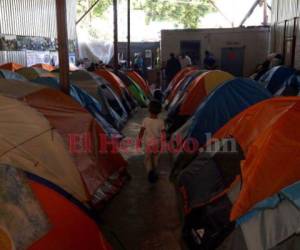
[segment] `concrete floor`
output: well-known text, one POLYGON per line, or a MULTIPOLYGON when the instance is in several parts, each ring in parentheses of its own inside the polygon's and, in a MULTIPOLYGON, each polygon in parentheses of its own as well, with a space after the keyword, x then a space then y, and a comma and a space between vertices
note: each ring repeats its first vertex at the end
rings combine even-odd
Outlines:
MULTIPOLYGON (((133 148, 131 151, 123 156, 129 161, 129 172, 132 178, 123 189, 120 194, 113 199, 101 214, 101 218, 105 233, 115 249, 140 250, 178 250, 182 249, 181 245, 180 226, 180 219, 176 193, 173 185, 169 182, 168 178, 170 167, 170 157, 164 155, 161 157, 159 169, 160 178, 157 184, 149 184, 147 180, 146 172, 143 165, 143 153, 136 153, 133 148), (116 237, 124 245, 123 249, 116 241, 116 237), (115 237, 111 237, 112 233, 108 234, 108 230, 114 233, 115 237)), ((142 120, 147 114, 147 110, 141 109, 130 120, 123 132, 126 136, 135 138, 137 136, 142 120)))

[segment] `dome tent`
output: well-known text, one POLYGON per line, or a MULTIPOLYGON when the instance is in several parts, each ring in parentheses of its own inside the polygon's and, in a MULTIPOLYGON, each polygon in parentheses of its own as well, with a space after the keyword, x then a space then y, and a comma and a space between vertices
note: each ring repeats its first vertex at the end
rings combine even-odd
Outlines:
POLYGON ((295 73, 295 70, 291 68, 284 66, 278 66, 274 67, 264 74, 259 80, 272 94, 274 94, 280 89, 284 86, 285 81, 292 75, 295 73))
POLYGON ((12 247, 7 249, 28 249, 32 250, 37 249, 59 249, 63 250, 74 249, 87 249, 108 250, 112 249, 109 244, 105 240, 99 227, 90 215, 89 211, 78 202, 66 195, 64 191, 54 185, 39 177, 22 171, 8 165, 0 165, 0 174, 1 192, 0 196, 1 210, 5 214, 0 215, 0 245, 1 249, 6 249, 8 241, 12 247))
POLYGON ((182 84, 184 84, 185 81, 186 83, 186 79, 194 74, 200 70, 194 69, 191 70, 187 71, 184 75, 180 76, 183 77, 179 79, 174 86, 170 91, 166 97, 166 109, 170 108, 169 107, 169 106, 175 97, 177 93, 177 92, 182 84))
POLYGON ((19 74, 15 72, 7 70, 1 69, 0 70, 0 78, 15 80, 26 81, 26 78, 19 74))
POLYGON ((190 227, 187 229, 196 231, 201 227, 207 234, 201 236, 202 242, 202 247, 212 241, 217 242, 216 233, 220 236, 217 247, 221 249, 245 249, 250 250, 262 249, 287 250, 299 248, 299 237, 298 233, 299 225, 299 190, 300 172, 298 167, 299 155, 299 134, 296 128, 299 118, 299 107, 300 101, 299 97, 281 97, 267 100, 259 103, 249 108, 234 118, 215 134, 215 138, 224 138, 231 136, 238 142, 244 152, 245 160, 240 163, 240 175, 228 189, 206 202, 190 213, 189 217, 190 227), (236 222, 238 224, 227 230, 229 225, 236 222), (212 230, 207 230, 210 225, 214 225, 212 230), (218 233, 227 231, 225 236, 218 233))
POLYGON ((193 71, 199 70, 195 67, 187 67, 178 72, 169 84, 165 92, 166 100, 170 101, 171 94, 172 90, 174 90, 178 84, 180 82, 188 75, 189 75, 190 72, 195 72, 193 71))
POLYGON ((281 97, 264 101, 246 110, 237 116, 216 133, 215 138, 224 137, 229 134, 235 138, 241 146, 246 155, 246 160, 243 165, 243 188, 239 197, 232 211, 231 218, 236 219, 243 215, 256 203, 265 199, 287 186, 292 184, 296 181, 300 180, 300 174, 296 167, 298 156, 297 152, 298 139, 298 135, 293 128, 297 125, 298 114, 300 102, 299 97, 281 97), (282 171, 281 164, 283 161, 289 168, 282 171), (260 181, 259 176, 263 176, 269 180, 260 181), (293 157, 287 157, 287 153, 292 153, 293 157), (252 130, 255 123, 256 130, 252 130), (283 146, 286 150, 280 150, 283 146), (256 147, 252 147, 255 143, 256 147), (278 181, 274 182, 275 178, 278 181))
POLYGON ((129 114, 136 108, 137 104, 136 102, 130 94, 122 81, 117 75, 110 71, 106 69, 97 69, 94 73, 99 76, 106 80, 122 100, 122 102, 128 114, 129 114))
POLYGON ((166 109, 170 110, 175 109, 174 106, 178 106, 178 103, 181 101, 182 97, 186 91, 197 77, 204 73, 205 71, 196 70, 188 73, 178 84, 173 90, 173 95, 175 95, 171 98, 166 107, 166 109))
POLYGON ((114 117, 116 126, 120 129, 124 126, 128 118, 127 113, 124 107, 119 98, 113 91, 110 87, 105 80, 94 74, 83 70, 72 72, 70 74, 70 80, 77 86, 86 92, 97 100, 106 111, 106 113, 110 113, 114 117))
POLYGON ((206 144, 205 133, 209 133, 213 134, 220 128, 226 124, 229 120, 242 111, 258 102, 262 101, 271 97, 270 93, 253 80, 242 78, 236 78, 236 79, 227 81, 210 94, 206 100, 200 105, 193 118, 193 122, 187 136, 198 140, 201 145, 206 144))
POLYGON ((61 187, 66 191, 71 194, 79 200, 84 202, 88 200, 83 183, 74 163, 67 149, 67 145, 59 133, 55 130, 44 116, 32 108, 21 102, 11 98, 0 96, 1 107, 0 126, 0 131, 2 139, 0 142, 0 148, 1 152, 0 163, 4 164, 13 165, 21 169, 42 177, 52 182, 61 187))
POLYGON ((170 122, 169 133, 171 134, 183 125, 196 111, 198 107, 201 103, 213 90, 226 81, 234 78, 231 74, 221 71, 216 70, 207 72, 199 71, 194 73, 190 76, 191 80, 187 86, 182 86, 182 90, 179 90, 170 107, 168 114, 168 119, 170 122))
POLYGON ((294 74, 290 77, 284 82, 284 86, 279 90, 276 92, 275 96, 299 96, 300 90, 300 77, 299 73, 295 72, 297 73, 294 74))
POLYGON ((30 81, 40 77, 56 77, 56 75, 55 74, 45 70, 41 68, 36 68, 30 67, 24 68, 26 67, 19 69, 16 72, 24 77, 28 80, 30 81))
POLYGON ((134 98, 141 107, 147 107, 149 101, 142 89, 129 77, 123 72, 119 70, 119 71, 116 72, 116 74, 123 82, 127 88, 129 92, 134 98))
MULTIPOLYGON (((70 89, 70 93, 71 97, 75 100, 84 108, 89 111, 102 126, 103 128, 110 137, 113 137, 122 138, 122 136, 119 131, 113 127, 109 121, 107 121, 107 119, 111 120, 111 117, 106 115, 102 109, 102 107, 95 99, 90 96, 84 91, 79 88, 78 87, 71 84, 70 89)), ((33 82, 41 85, 50 87, 55 89, 59 89, 59 81, 55 78, 46 77, 42 77, 34 80, 33 82)))
POLYGON ((36 64, 30 67, 34 68, 43 69, 43 70, 51 72, 55 70, 56 68, 53 66, 49 64, 36 64))
POLYGON ((89 201, 95 206, 102 205, 118 192, 125 182, 127 173, 126 169, 127 163, 120 154, 111 152, 101 153, 100 149, 102 145, 100 135, 108 141, 109 141, 104 131, 99 125, 95 119, 75 101, 68 96, 57 90, 26 82, 21 82, 4 80, 0 80, 0 93, 3 95, 12 96, 25 102, 33 108, 37 110, 47 118, 52 127, 61 135, 66 145, 68 144, 71 155, 78 171, 84 184, 89 197, 89 201), (79 145, 73 145, 73 140, 71 136, 79 140, 79 145), (89 140, 90 148, 84 146, 89 140), (101 193, 103 196, 97 196, 97 193, 101 193), (80 150, 78 152, 73 150, 80 150))
MULTIPOLYGON (((212 92, 200 106, 195 114, 187 123, 181 131, 184 134, 176 133, 176 135, 185 140, 182 147, 188 146, 191 140, 200 147, 205 145, 210 137, 221 128, 235 116, 249 107, 257 103, 266 99, 271 98, 271 94, 259 84, 253 80, 241 78, 235 78, 237 79, 227 81, 212 92)), ((176 179, 176 175, 191 162, 194 157, 194 153, 183 153, 177 154, 171 176, 176 179)))
POLYGON ((0 65, 0 69, 2 69, 14 72, 24 67, 23 65, 15 63, 8 63, 0 65))
POLYGON ((128 71, 126 72, 129 77, 136 83, 137 83, 147 97, 151 97, 151 92, 148 82, 135 71, 131 70, 133 71, 128 71))

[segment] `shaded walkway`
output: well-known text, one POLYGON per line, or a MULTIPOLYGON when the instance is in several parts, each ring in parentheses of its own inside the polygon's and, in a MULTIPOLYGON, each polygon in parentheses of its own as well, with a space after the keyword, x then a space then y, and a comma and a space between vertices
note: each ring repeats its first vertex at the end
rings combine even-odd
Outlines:
MULTIPOLYGON (((128 159, 129 165, 129 172, 132 178, 118 196, 117 195, 101 214, 102 223, 108 228, 115 233, 121 242, 123 243, 127 250, 180 250, 180 222, 176 194, 174 188, 168 180, 169 165, 168 167, 169 160, 167 156, 162 156, 159 169, 160 175, 160 181, 154 185, 148 184, 146 176, 146 172, 143 166, 143 155, 132 152, 123 156, 128 159)), ((147 110, 139 110, 137 114, 130 120, 123 133, 129 137, 136 137, 142 120, 147 114, 147 110)), ((121 249, 117 244, 113 249, 121 249)))

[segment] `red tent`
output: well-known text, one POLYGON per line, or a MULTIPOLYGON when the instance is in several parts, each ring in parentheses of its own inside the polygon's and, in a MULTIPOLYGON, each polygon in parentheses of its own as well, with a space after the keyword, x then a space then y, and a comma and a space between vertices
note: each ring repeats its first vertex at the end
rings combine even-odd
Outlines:
POLYGON ((61 194, 46 186, 36 181, 30 180, 30 185, 40 204, 47 216, 52 227, 46 235, 32 245, 28 250, 96 250, 112 250, 112 248, 105 240, 97 224, 80 208, 68 200, 61 194))

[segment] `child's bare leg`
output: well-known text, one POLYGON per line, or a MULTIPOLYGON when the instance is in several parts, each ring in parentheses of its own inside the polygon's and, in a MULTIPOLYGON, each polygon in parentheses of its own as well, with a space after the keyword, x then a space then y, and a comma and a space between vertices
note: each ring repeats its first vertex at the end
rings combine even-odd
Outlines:
POLYGON ((156 170, 155 157, 155 156, 152 152, 151 157, 151 170, 156 170))
POLYGON ((152 169, 152 163, 151 154, 147 153, 145 155, 144 164, 146 168, 148 174, 152 169))
POLYGON ((154 154, 153 157, 153 165, 156 171, 157 166, 158 168, 159 158, 159 154, 154 154))

